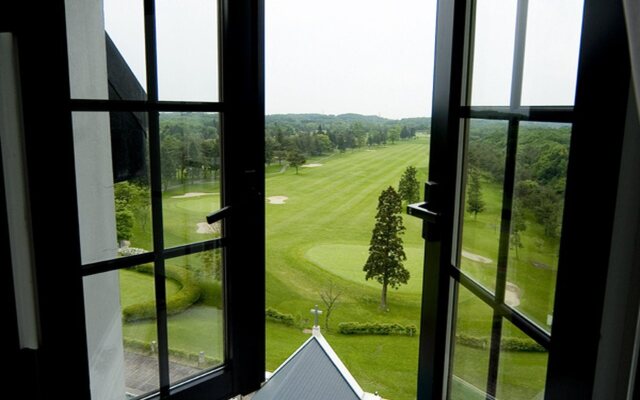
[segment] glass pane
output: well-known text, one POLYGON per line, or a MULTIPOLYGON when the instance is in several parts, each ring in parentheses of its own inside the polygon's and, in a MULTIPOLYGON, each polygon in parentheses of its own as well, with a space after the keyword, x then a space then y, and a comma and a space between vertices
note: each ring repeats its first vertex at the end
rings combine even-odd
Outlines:
MULTIPOLYGON (((84 277, 85 306, 92 398, 113 398, 115 393, 119 393, 121 398, 134 398, 159 389, 157 331, 155 319, 156 313, 155 291, 153 267, 150 263, 132 268, 84 277)), ((167 281, 167 293, 174 293, 179 289, 175 283, 167 281)))
POLYGON ((540 400, 544 398, 548 354, 545 349, 504 318, 503 323, 496 398, 501 399, 540 400))
POLYGON ((123 0, 104 0, 104 4, 99 1, 65 0, 66 14, 71 97, 81 99, 111 99, 142 100, 146 99, 146 76, 143 2, 139 0, 135 1, 123 0))
POLYGON ((224 323, 222 278, 223 252, 219 249, 194 254, 167 260, 165 267, 167 285, 174 284, 180 289, 177 293, 167 295, 168 330, 170 382, 174 384, 220 364, 224 361, 224 323))
POLYGON ((156 0, 158 73, 159 100, 190 101, 218 101, 218 6, 217 1, 207 0, 156 0))
POLYGON ((580 40, 582 23, 583 0, 567 0, 563 1, 547 0, 538 0, 529 2, 524 65, 522 100, 522 105, 573 105, 574 101, 580 40))
POLYGON ((465 200, 464 205, 463 230, 460 263, 460 268, 467 274, 492 291, 494 291, 498 256, 503 189, 505 157, 508 123, 503 121, 475 120, 470 120, 469 124, 465 200))
POLYGON ((455 340, 453 348, 451 386, 449 398, 453 400, 486 400, 486 387, 488 375, 489 357, 493 313, 492 309, 460 284, 459 286, 457 309, 457 314, 455 330, 455 340))
POLYGON ((218 114, 208 113, 160 113, 161 162, 163 195, 164 240, 166 248, 220 237, 221 233, 221 223, 210 225, 206 223, 206 216, 220 208, 220 170, 219 121, 218 114))
POLYGON ((514 209, 512 216, 509 261, 507 277, 507 304, 520 310, 533 320, 549 331, 551 327, 559 252, 560 233, 564 201, 564 197, 571 130, 570 124, 533 123, 522 123, 519 132, 514 201, 514 209))
POLYGON ((80 225, 82 260, 84 264, 118 257, 138 254, 152 250, 151 204, 148 172, 147 117, 145 113, 115 112, 76 112, 71 115, 73 123, 76 178, 80 225))
POLYGON ((497 106, 505 106, 510 104, 510 97, 515 33, 516 11, 517 1, 489 0, 477 0, 476 5, 473 57, 472 88, 471 93, 471 105, 476 106, 488 105, 497 106))

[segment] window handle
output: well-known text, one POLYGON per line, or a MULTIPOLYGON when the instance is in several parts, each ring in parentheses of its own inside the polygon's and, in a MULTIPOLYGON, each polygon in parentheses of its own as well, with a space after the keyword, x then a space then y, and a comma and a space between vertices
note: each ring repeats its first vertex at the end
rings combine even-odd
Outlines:
POLYGON ((231 206, 226 206, 206 216, 206 220, 208 224, 212 224, 221 220, 229 216, 231 210, 231 206))
POLYGON ((439 222, 441 215, 439 211, 438 183, 429 181, 425 183, 425 202, 410 204, 407 207, 407 214, 424 220, 422 237, 425 239, 431 241, 438 240, 440 235, 439 222))

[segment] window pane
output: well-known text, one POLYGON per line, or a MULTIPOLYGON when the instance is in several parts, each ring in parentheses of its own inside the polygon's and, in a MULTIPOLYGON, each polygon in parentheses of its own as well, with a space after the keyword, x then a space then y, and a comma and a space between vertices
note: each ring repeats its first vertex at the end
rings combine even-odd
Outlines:
POLYGON ((501 121, 477 120, 469 120, 469 125, 465 199, 464 205, 463 230, 460 260, 460 268, 491 291, 495 290, 495 284, 499 244, 506 144, 508 123, 501 121))
POLYGON ((159 96, 160 100, 188 101, 218 101, 218 6, 217 1, 207 0, 156 0, 157 31, 158 83, 159 96))
POLYGON ((543 399, 545 386, 548 355, 544 348, 530 338, 508 321, 503 319, 503 324, 496 398, 501 399, 536 400, 543 399))
POLYGON ((146 75, 143 1, 113 0, 96 1, 65 0, 69 60, 71 97, 79 99, 109 99, 142 100, 146 99, 146 75))
POLYGON ((453 400, 465 400, 486 399, 486 387, 488 374, 489 356, 493 313, 492 309, 460 284, 459 287, 457 306, 457 315, 455 329, 455 339, 453 349, 451 387, 449 398, 453 400))
POLYGON ((471 95, 471 105, 478 106, 486 105, 501 106, 509 105, 510 97, 513 60, 517 1, 487 0, 477 0, 476 5, 473 57, 472 88, 471 95))
POLYGON ((163 194, 163 215, 165 248, 220 237, 222 227, 220 223, 210 225, 206 223, 206 216, 220 208, 220 158, 218 114, 206 113, 160 113, 161 162, 163 194))
POLYGON ((533 123, 521 123, 518 143, 514 203, 512 216, 507 289, 507 304, 518 309, 550 332, 551 327, 559 252, 560 232, 562 218, 571 126, 567 124, 533 123))
POLYGON ((219 249, 194 254, 167 260, 165 268, 167 285, 173 283, 180 288, 177 293, 167 296, 169 358, 170 382, 174 384, 220 364, 224 361, 224 323, 222 277, 223 252, 219 249))
POLYGON ((134 255, 152 250, 152 230, 149 179, 147 134, 146 130, 147 118, 146 113, 116 112, 74 112, 72 116, 74 136, 76 178, 80 225, 82 260, 84 264, 114 258, 118 256, 134 255))
MULTIPOLYGON (((159 389, 157 331, 155 319, 156 310, 153 267, 150 263, 137 267, 90 276, 84 278, 85 308, 92 398, 108 398, 119 392, 121 398, 136 397, 159 389)), ((179 289, 175 283, 167 280, 167 293, 174 293, 179 289)))
POLYGON ((529 1, 524 67, 522 99, 522 105, 574 105, 580 38, 581 34, 583 0, 567 0, 563 1, 547 0, 529 1))

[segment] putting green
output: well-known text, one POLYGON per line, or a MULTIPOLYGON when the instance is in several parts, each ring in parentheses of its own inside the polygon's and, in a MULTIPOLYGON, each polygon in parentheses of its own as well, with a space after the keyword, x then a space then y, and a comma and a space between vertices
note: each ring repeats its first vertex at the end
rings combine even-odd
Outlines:
MULTIPOLYGON (((381 284, 374 280, 364 280, 365 273, 362 269, 367 259, 369 251, 367 245, 341 244, 323 244, 312 247, 306 252, 305 257, 317 266, 328 272, 350 281, 376 288, 380 288, 381 284)), ((405 247, 404 249, 407 256, 404 266, 410 271, 410 279, 406 285, 401 285, 398 289, 399 292, 408 293, 421 293, 422 283, 423 253, 423 248, 417 247, 405 247)))

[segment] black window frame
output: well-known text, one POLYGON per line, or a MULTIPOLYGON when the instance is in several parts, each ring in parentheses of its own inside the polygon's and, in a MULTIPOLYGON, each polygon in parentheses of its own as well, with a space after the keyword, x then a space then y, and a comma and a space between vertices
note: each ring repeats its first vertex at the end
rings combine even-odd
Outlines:
POLYGON ((545 398, 590 399, 597 356, 598 342, 615 203, 619 163, 629 86, 629 67, 627 42, 622 3, 599 0, 585 0, 584 5, 575 107, 522 107, 520 103, 528 0, 517 0, 517 19, 510 105, 497 107, 469 105, 473 54, 474 0, 438 1, 438 3, 436 37, 436 52, 429 180, 422 208, 428 207, 437 216, 424 221, 425 258, 419 358, 418 399, 442 399, 448 396, 452 371, 457 294, 460 284, 493 309, 492 329, 487 384, 487 399, 493 399, 496 392, 503 318, 507 320, 549 351, 545 398), (520 121, 572 123, 569 161, 552 333, 546 331, 523 314, 504 303, 518 133, 520 121), (459 268, 459 256, 456 250, 461 240, 465 157, 468 135, 468 123, 472 118, 508 121, 508 127, 498 265, 494 294, 459 268), (594 204, 583 200, 593 198, 595 183, 584 172, 593 170, 588 158, 595 156, 606 166, 598 171, 608 178, 603 186, 598 181, 596 216, 583 218, 594 213, 594 204), (599 261, 597 274, 581 274, 578 287, 573 270, 576 264, 590 265, 595 260, 599 261), (597 244, 594 255, 584 255, 582 243, 597 244), (607 142, 597 135, 599 131, 609 131, 607 142))
POLYGON ((70 99, 65 12, 65 1, 57 0, 31 8, 25 4, 14 4, 8 29, 15 34, 18 46, 31 210, 32 214, 39 315, 40 345, 37 352, 39 382, 42 394, 66 391, 80 398, 90 398, 90 389, 83 286, 83 277, 148 262, 155 263, 156 296, 159 328, 160 389, 146 398, 222 399, 256 391, 264 380, 265 363, 264 184, 264 88, 263 2, 248 0, 218 0, 220 102, 179 102, 158 100, 155 28, 155 0, 144 0, 147 79, 147 101, 70 99), (112 112, 116 111, 145 112, 149 114, 149 137, 151 189, 154 251, 146 254, 84 265, 81 260, 71 115, 75 112, 112 112), (220 116, 222 163, 222 205, 229 208, 225 220, 223 238, 164 249, 163 237, 159 156, 159 113, 164 111, 218 112, 220 116), (223 365, 172 387, 169 380, 163 260, 215 248, 225 248, 224 294, 225 322, 225 359, 223 365), (52 200, 51 192, 61 194, 52 200), (54 233, 48 227, 52 225, 57 227, 54 233))

